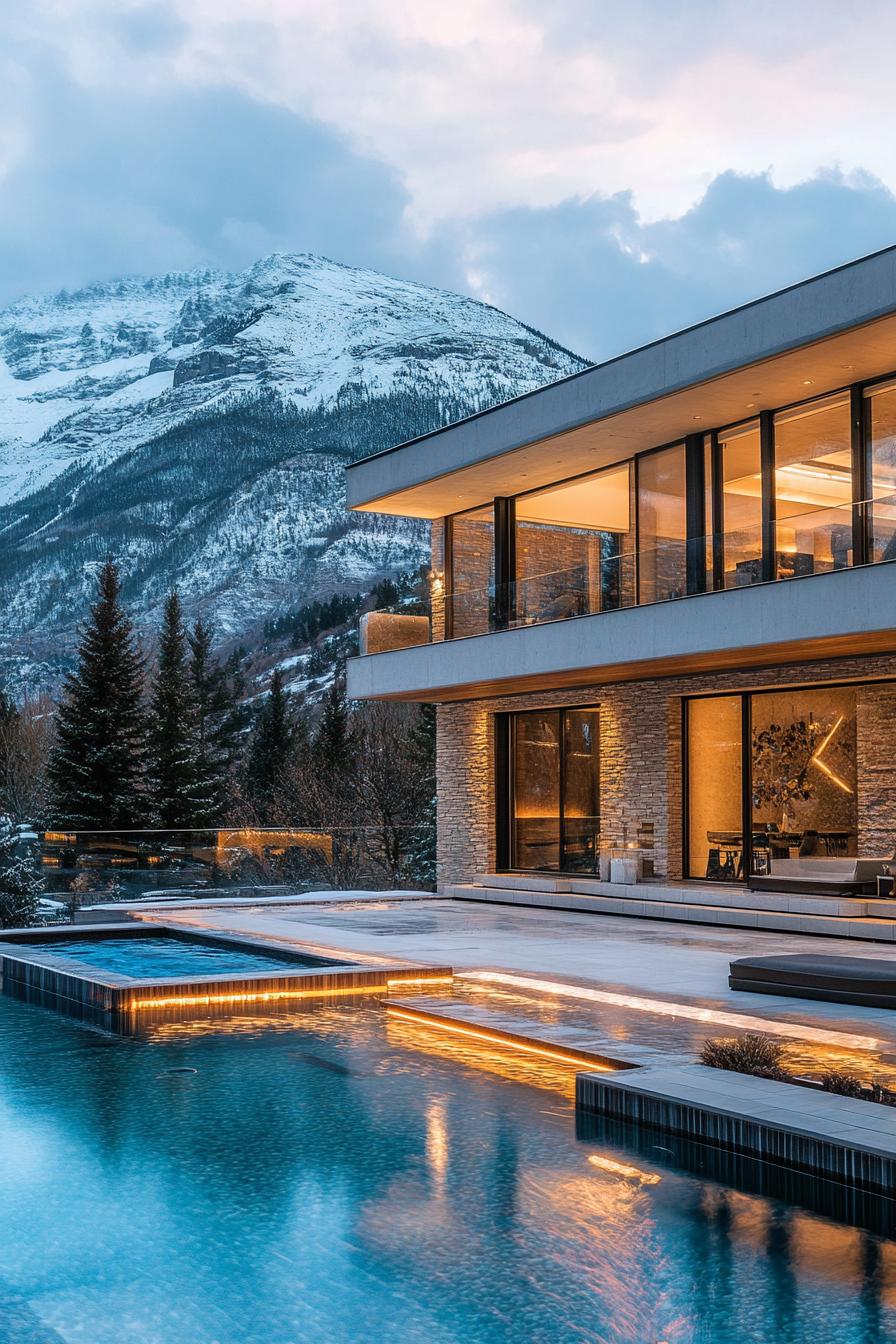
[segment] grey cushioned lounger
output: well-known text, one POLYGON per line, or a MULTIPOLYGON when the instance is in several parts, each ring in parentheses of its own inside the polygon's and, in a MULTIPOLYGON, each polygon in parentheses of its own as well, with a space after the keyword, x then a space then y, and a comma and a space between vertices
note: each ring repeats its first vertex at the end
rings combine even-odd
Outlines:
POLYGON ((896 1008, 896 960, 854 956, 830 956, 810 954, 789 954, 777 956, 742 958, 730 963, 729 987, 736 990, 880 1007, 896 1008))

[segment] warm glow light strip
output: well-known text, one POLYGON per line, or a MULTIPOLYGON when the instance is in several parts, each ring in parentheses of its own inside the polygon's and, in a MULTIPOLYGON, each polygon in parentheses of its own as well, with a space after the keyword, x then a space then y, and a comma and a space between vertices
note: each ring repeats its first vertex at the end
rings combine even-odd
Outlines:
POLYGON ((563 1050, 534 1044, 529 1042, 509 1039, 486 1028, 475 1028, 443 1019, 439 1019, 404 1010, 396 1005, 386 1004, 386 1010, 389 1015, 423 1026, 488 1043, 492 1045, 550 1059, 555 1062, 569 1064, 592 1071, 614 1071, 611 1067, 592 1058, 563 1050))
POLYGON ((453 984, 453 975, 448 976, 414 977, 391 979, 386 980, 389 988, 406 986, 411 985, 449 985, 453 984))
POLYGON ((681 1017, 715 1026, 727 1026, 830 1045, 863 1050, 878 1050, 882 1044, 875 1038, 755 1017, 749 1015, 699 1007, 695 1005, 646 998, 497 972, 478 971, 459 973, 458 980, 499 985, 675 1017, 681 1017))
POLYGON ((404 979, 394 978, 382 983, 358 986, 350 986, 339 989, 311 989, 224 993, 203 995, 181 995, 162 998, 136 999, 127 1006, 133 1010, 152 1007, 203 1005, 225 1003, 258 1002, 379 993, 405 985, 452 984, 454 978, 444 976, 418 977, 404 979))
POLYGON ((811 763, 824 772, 831 780, 834 784, 847 794, 852 795, 853 791, 842 779, 823 762, 815 757, 811 757, 811 763))
POLYGON ((286 1000, 384 993, 389 986, 385 983, 346 987, 338 989, 313 989, 277 991, 262 991, 246 993, 228 993, 201 995, 181 995, 162 998, 134 999, 128 1006, 132 1010, 147 1008, 257 1002, 262 1003, 286 1000))
POLYGON ((609 1173, 636 1180, 643 1184, 654 1185, 660 1183, 662 1177, 655 1173, 646 1172, 638 1168, 617 1162, 599 1155, 593 1154, 588 1157, 589 1164, 609 1173))
POLYGON ((853 791, 835 772, 822 762, 820 758, 846 717, 841 714, 823 741, 810 758, 810 764, 814 764, 820 769, 840 788, 851 796, 853 791))

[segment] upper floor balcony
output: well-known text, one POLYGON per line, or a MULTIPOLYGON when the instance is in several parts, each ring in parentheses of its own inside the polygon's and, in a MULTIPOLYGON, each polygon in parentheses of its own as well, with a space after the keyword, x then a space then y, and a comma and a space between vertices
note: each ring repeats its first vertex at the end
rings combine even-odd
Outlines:
POLYGON ((432 589, 394 611, 369 614, 361 632, 362 657, 349 669, 351 694, 445 698, 698 668, 896 648, 891 560, 896 557, 896 373, 896 250, 892 249, 550 387, 350 469, 349 492, 356 506, 433 518, 432 589))
MULTIPOLYGON (((362 618, 361 655, 348 663, 350 697, 446 701, 644 678, 757 667, 834 657, 896 652, 896 569, 890 560, 869 563, 692 594, 669 593, 649 603, 604 605, 582 570, 542 575, 521 586, 525 593, 497 596, 494 589, 446 595, 435 590, 431 603, 413 597, 392 610, 373 612, 362 618), (439 636, 448 621, 462 618, 468 634, 446 639, 439 636), (505 603, 513 612, 503 624, 497 617, 505 603)), ((655 564, 657 557, 630 556, 624 568, 630 572, 646 559, 655 564)), ((608 584, 615 585, 618 571, 611 564, 608 584)))

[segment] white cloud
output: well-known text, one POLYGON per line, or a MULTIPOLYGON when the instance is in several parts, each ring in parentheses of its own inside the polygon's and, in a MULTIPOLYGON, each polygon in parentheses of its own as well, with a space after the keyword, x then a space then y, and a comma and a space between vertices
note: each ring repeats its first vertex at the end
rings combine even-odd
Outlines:
POLYGON ((132 0, 45 0, 31 28, 59 45, 81 79, 89 83, 146 81, 196 86, 222 83, 330 125, 404 176, 413 217, 423 230, 443 221, 518 206, 545 207, 573 196, 630 191, 644 221, 677 216, 697 201, 710 180, 727 169, 748 173, 769 170, 777 185, 787 187, 832 164, 850 171, 862 166, 896 188, 896 144, 892 135, 892 53, 896 44, 896 9, 890 0, 867 0, 859 14, 830 0, 676 5, 638 0, 621 7, 598 0, 555 0, 550 6, 519 0, 304 0, 178 0, 152 6, 132 0))

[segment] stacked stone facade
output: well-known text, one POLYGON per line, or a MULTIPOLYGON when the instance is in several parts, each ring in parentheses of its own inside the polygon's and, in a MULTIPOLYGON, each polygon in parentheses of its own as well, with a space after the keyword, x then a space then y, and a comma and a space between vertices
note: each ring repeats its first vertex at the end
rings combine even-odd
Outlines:
POLYGON ((635 839, 640 824, 653 825, 655 873, 675 879, 683 877, 683 698, 692 695, 818 684, 893 679, 858 687, 857 700, 858 849, 866 855, 892 854, 896 848, 896 656, 876 656, 778 667, 764 671, 730 672, 628 682, 439 705, 437 719, 438 856, 440 885, 470 880, 476 874, 494 870, 496 836, 494 717, 497 713, 551 706, 599 705, 601 730, 601 844, 612 845, 635 839))

